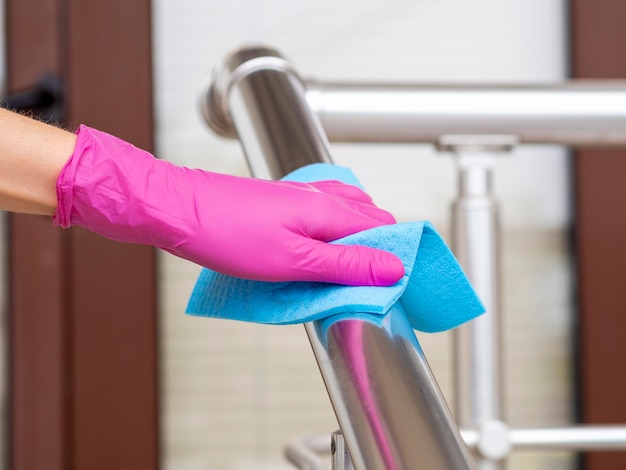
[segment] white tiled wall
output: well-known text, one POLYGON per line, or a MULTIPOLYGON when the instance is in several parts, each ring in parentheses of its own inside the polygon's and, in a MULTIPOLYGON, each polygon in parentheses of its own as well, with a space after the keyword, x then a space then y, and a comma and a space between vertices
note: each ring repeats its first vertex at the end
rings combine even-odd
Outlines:
MULTIPOLYGON (((246 176, 246 164, 237 144, 214 137, 202 122, 198 110, 198 86, 215 63, 229 50, 248 42, 264 42, 281 50, 306 78, 430 82, 553 82, 563 80, 566 71, 565 44, 566 0, 385 0, 328 0, 306 1, 272 0, 154 0, 154 21, 158 155, 177 163, 246 176)), ((284 443, 295 435, 331 431, 337 427, 302 327, 269 327, 188 317, 182 313, 200 268, 165 254, 160 257, 162 331, 163 449, 165 470, 244 469, 288 469, 281 455, 284 443)), ((503 270, 508 421, 515 425, 557 425, 571 420, 569 327, 571 283, 565 231, 569 223, 567 154, 555 147, 519 148, 497 163, 495 190, 502 204, 504 229, 503 270)), ((333 145, 335 161, 353 168, 378 204, 392 211, 400 221, 430 219, 446 237, 449 231, 449 205, 455 194, 454 166, 448 157, 437 157, 431 147, 414 145, 333 145)), ((435 373, 446 394, 451 395, 450 335, 419 335, 435 373)), ((558 455, 521 454, 513 458, 511 468, 556 469, 569 467, 568 458, 558 455)))

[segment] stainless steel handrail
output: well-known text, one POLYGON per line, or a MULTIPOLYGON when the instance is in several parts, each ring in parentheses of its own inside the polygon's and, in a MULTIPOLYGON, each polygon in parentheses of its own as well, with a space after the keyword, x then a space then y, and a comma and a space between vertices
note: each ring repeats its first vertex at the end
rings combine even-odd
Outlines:
MULTIPOLYGON (((383 318, 360 319, 350 318, 324 320, 305 325, 310 341, 355 468, 362 470, 391 469, 470 469, 473 463, 401 306, 397 305, 383 318)), ((332 161, 327 140, 319 121, 306 102, 304 84, 286 61, 275 50, 252 47, 236 51, 227 57, 216 70, 205 91, 203 109, 207 121, 216 126, 222 134, 236 133, 243 146, 252 173, 256 176, 276 179, 293 170, 309 163, 332 161)))
MULTIPOLYGON (((437 144, 442 135, 459 134, 472 135, 485 133, 515 135, 521 143, 566 145, 575 147, 584 146, 626 146, 626 81, 577 81, 548 85, 451 85, 360 83, 346 83, 306 81, 306 98, 311 109, 317 114, 329 140, 333 142, 421 142, 437 144)), ((222 136, 235 137, 235 131, 226 112, 213 107, 207 114, 211 127, 222 136)))
MULTIPOLYGON (((469 210, 456 210, 458 254, 492 313, 497 311, 496 261, 491 251, 495 246, 494 212, 488 190, 489 166, 484 163, 518 143, 559 144, 571 146, 626 146, 626 82, 574 82, 551 86, 447 86, 305 83, 276 51, 264 48, 243 48, 227 57, 207 84, 202 105, 206 120, 216 133, 241 139, 253 175, 266 178, 278 178, 307 163, 332 162, 327 140, 351 142, 425 142, 457 155, 461 172, 459 201, 469 210), (490 243, 476 243, 468 238, 475 231, 492 234, 490 243), (485 210, 480 223, 474 202, 485 210)), ((395 310, 380 322, 353 319, 307 324, 306 329, 356 468, 469 468, 472 464, 426 361, 402 311, 395 310), (413 399, 391 407, 403 395, 413 399)), ((459 353, 472 364, 473 377, 462 376, 456 393, 463 396, 458 418, 467 428, 460 432, 467 445, 477 453, 481 470, 500 468, 497 462, 515 449, 613 450, 626 448, 626 426, 582 426, 540 429, 511 429, 500 420, 497 351, 497 317, 488 314, 474 327, 457 333, 457 346, 470 345, 459 353)), ((300 445, 290 447, 297 459, 300 445)))
POLYGON ((437 144, 442 135, 459 134, 472 135, 485 133, 517 136, 522 144, 558 144, 576 147, 587 146, 626 146, 626 81, 582 81, 578 80, 560 84, 519 86, 505 85, 455 85, 445 86, 351 83, 307 82, 307 100, 320 118, 329 139, 334 142, 424 142, 437 144))

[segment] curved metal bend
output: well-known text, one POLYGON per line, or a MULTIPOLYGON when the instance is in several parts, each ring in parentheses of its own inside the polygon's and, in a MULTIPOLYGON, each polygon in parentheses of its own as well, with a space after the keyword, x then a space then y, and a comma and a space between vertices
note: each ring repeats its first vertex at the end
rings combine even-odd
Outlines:
MULTIPOLYGON (((578 80, 560 84, 520 86, 508 85, 451 85, 307 82, 304 91, 310 110, 316 113, 329 139, 334 142, 420 142, 438 144, 441 136, 459 134, 464 135, 493 134, 518 136, 520 143, 555 144, 574 146, 601 146, 626 145, 626 81, 584 81, 578 80)), ((210 127, 221 136, 236 138, 237 134, 227 103, 231 88, 243 77, 259 70, 274 70, 287 73, 292 79, 300 80, 289 63, 272 49, 259 47, 237 50, 217 67, 212 78, 206 82, 202 103, 203 114, 210 127)))
MULTIPOLYGON (((397 306, 385 316, 360 319, 349 317, 310 323, 305 326, 354 465, 358 470, 443 469, 469 469, 472 465, 471 458, 454 423, 401 306, 397 306)), ((207 88, 203 107, 208 123, 224 135, 237 135, 242 144, 253 175, 260 177, 276 179, 306 164, 332 161, 327 140, 318 119, 306 103, 304 85, 295 72, 276 51, 262 47, 236 50, 219 66, 207 88)))

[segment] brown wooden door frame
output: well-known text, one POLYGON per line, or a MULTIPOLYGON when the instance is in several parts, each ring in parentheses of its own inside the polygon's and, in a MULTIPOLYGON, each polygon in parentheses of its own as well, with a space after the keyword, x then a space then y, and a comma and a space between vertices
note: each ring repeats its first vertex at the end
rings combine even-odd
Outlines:
MULTIPOLYGON (((579 316, 577 342, 578 347, 579 399, 581 420, 587 424, 626 423, 626 323, 626 149, 577 151, 574 160, 575 212, 575 245, 577 261, 577 276, 579 316)), ((626 59, 623 51, 626 40, 626 3, 621 0, 571 0, 571 57, 573 77, 581 79, 626 79, 626 59)), ((587 453, 584 457, 585 468, 591 470, 626 468, 626 452, 587 453)))
MULTIPOLYGON (((81 229, 53 229, 50 218, 12 214, 9 221, 9 277, 10 365, 9 468, 13 470, 45 470, 158 469, 158 387, 155 253, 152 248, 112 242, 81 229)), ((151 63, 151 9, 149 0, 5 0, 7 32, 7 84, 9 92, 34 86, 43 74, 57 74, 65 86, 66 124, 74 129, 80 122, 110 132, 150 151, 153 147, 152 72, 151 63)))

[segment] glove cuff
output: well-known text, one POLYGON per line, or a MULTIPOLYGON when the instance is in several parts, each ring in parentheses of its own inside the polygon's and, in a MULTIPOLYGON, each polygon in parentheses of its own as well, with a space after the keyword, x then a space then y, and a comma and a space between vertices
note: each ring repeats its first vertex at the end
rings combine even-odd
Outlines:
POLYGON ((53 225, 68 229, 72 224, 71 219, 71 215, 73 203, 73 186, 74 176, 78 162, 82 154, 87 151, 86 147, 90 147, 89 142, 85 135, 87 127, 82 124, 76 132, 78 137, 74 151, 63 167, 56 182, 57 208, 53 216, 53 225))
POLYGON ((63 168, 57 180, 57 209, 53 217, 53 225, 65 228, 75 225, 79 225, 109 238, 125 242, 157 244, 159 237, 150 230, 159 208, 159 200, 154 200, 153 183, 166 177, 158 176, 169 169, 167 162, 157 160, 151 154, 109 134, 81 125, 77 132, 77 141, 73 154, 63 168))

